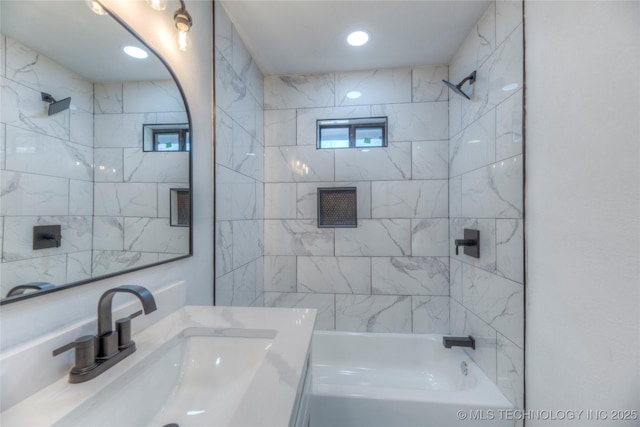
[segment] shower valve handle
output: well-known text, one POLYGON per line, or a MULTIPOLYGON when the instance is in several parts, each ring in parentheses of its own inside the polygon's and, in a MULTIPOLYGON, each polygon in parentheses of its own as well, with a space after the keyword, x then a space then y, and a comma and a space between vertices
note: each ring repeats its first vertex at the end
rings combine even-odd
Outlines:
POLYGON ((455 254, 458 255, 459 253, 459 246, 477 246, 477 240, 473 239, 456 239, 454 243, 455 243, 455 254))

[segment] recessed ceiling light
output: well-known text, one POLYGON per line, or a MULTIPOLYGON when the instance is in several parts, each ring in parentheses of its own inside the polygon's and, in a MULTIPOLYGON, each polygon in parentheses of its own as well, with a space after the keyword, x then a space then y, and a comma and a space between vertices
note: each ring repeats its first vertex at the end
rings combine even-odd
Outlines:
POLYGON ((369 39, 369 35, 367 32, 360 30, 352 32, 348 35, 347 40, 348 43, 353 46, 361 46, 365 44, 369 39))
POLYGON ((125 46, 124 48, 123 46, 123 51, 128 55, 134 58, 140 59, 144 59, 148 57, 148 53, 144 50, 138 47, 132 46, 125 46))
POLYGON ((351 91, 347 93, 346 96, 351 99, 356 99, 360 97, 362 95, 361 92, 357 91, 351 91))

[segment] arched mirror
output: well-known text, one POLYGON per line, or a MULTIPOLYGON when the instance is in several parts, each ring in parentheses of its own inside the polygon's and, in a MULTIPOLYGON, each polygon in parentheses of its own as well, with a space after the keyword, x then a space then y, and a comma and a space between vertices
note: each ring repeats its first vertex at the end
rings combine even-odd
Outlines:
POLYGON ((113 16, 96 14, 82 1, 4 1, 0 2, 1 111, 0 116, 0 248, 1 254, 0 285, 3 304, 182 258, 191 255, 191 155, 189 110, 180 87, 164 61, 113 16))

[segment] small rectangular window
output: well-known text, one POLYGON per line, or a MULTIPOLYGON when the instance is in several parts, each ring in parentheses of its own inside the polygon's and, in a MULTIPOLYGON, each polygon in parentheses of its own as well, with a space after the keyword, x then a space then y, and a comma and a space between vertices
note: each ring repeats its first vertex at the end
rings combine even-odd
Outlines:
POLYGON ((387 117, 376 117, 374 118, 344 119, 330 119, 317 121, 317 148, 321 149, 330 148, 354 148, 387 147, 387 117))
POLYGON ((190 151, 190 146, 189 129, 187 124, 145 124, 143 127, 143 147, 145 152, 167 152, 190 151))

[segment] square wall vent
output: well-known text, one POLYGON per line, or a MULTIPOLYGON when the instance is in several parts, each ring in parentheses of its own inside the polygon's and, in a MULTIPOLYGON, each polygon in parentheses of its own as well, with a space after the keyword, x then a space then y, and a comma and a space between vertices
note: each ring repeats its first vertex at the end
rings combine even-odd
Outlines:
POLYGON ((330 188, 317 188, 318 208, 318 228, 357 228, 357 202, 356 187, 343 187, 337 188, 334 187, 330 188))

